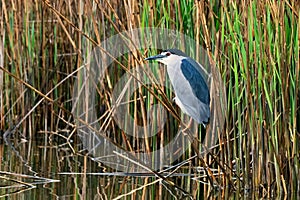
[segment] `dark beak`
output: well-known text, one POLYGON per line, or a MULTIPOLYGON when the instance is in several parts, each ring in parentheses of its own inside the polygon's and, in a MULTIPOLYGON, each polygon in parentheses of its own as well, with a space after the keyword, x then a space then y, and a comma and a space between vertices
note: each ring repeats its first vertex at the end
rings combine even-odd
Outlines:
POLYGON ((151 56, 145 59, 146 60, 154 60, 166 57, 164 55, 158 54, 159 55, 151 56))

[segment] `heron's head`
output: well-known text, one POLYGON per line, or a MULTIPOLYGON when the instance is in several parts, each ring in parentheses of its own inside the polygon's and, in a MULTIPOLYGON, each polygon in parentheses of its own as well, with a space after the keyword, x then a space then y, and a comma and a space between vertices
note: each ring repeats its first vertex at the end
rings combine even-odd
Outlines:
POLYGON ((176 49, 168 49, 161 52, 161 53, 157 55, 151 56, 145 59, 146 60, 156 60, 166 65, 167 65, 172 62, 179 59, 182 59, 182 57, 188 57, 187 55, 180 50, 176 49))

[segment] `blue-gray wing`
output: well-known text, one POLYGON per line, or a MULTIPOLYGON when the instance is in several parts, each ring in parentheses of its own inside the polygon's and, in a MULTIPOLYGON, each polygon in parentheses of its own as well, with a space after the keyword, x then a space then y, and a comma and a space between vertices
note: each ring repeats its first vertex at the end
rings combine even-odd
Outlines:
POLYGON ((200 67, 198 63, 194 61, 189 58, 190 59, 183 59, 181 65, 181 69, 184 75, 184 76, 188 81, 190 85, 195 96, 202 102, 208 105, 209 105, 210 101, 210 95, 207 84, 206 83, 203 77, 198 69, 195 68, 197 67, 201 68, 200 67))

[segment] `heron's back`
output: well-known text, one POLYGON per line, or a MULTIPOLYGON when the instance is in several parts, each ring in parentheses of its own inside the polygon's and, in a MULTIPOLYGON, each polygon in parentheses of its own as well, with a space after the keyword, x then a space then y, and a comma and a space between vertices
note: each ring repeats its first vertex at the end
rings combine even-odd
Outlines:
POLYGON ((176 95, 175 100, 177 104, 182 110, 182 111, 190 116, 199 123, 208 123, 210 116, 210 111, 209 104, 210 102, 209 91, 205 81, 199 71, 187 59, 183 57, 178 57, 178 60, 174 59, 171 63, 168 63, 167 67, 167 71, 176 95))

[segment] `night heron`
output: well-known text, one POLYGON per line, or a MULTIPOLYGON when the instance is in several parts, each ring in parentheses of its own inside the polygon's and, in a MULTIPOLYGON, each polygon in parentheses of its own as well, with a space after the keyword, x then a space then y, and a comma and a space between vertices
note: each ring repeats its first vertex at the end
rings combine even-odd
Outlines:
POLYGON ((170 80, 175 92, 175 102, 181 109, 185 113, 191 117, 200 124, 206 125, 209 121, 210 115, 210 95, 208 87, 200 71, 200 64, 180 50, 176 49, 167 49, 160 54, 146 58, 146 60, 156 60, 166 65, 167 65, 167 72, 170 80))

